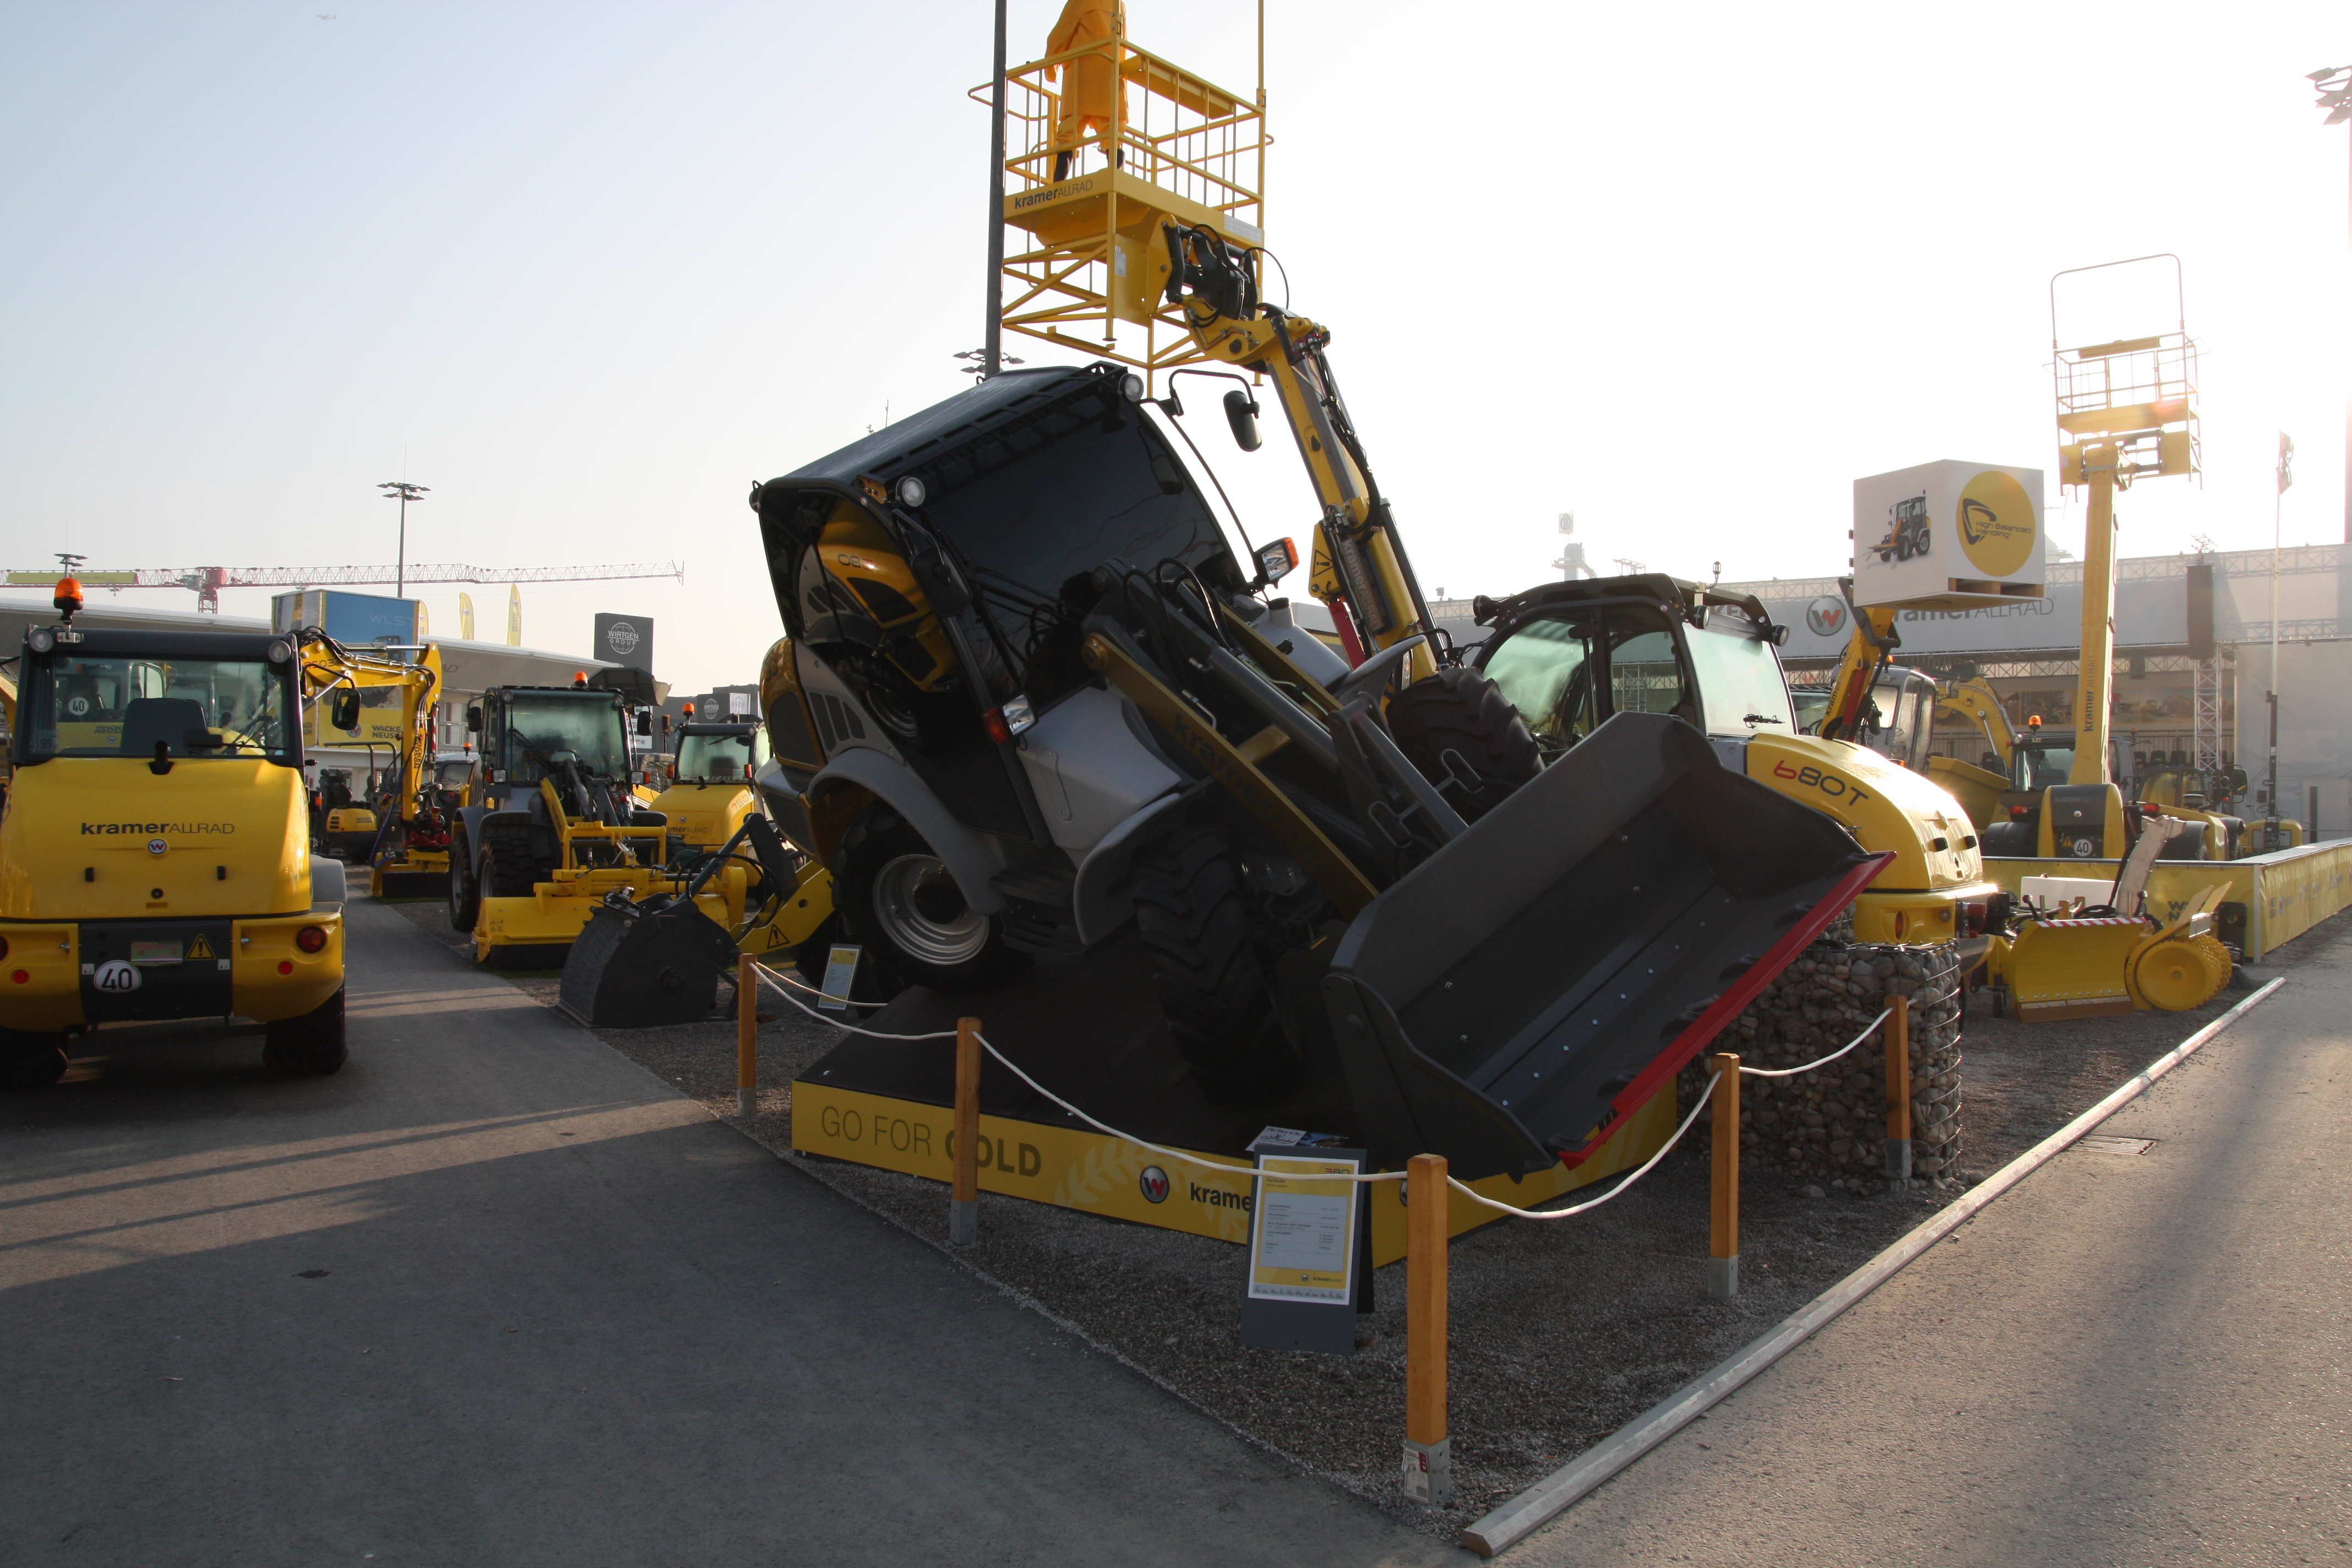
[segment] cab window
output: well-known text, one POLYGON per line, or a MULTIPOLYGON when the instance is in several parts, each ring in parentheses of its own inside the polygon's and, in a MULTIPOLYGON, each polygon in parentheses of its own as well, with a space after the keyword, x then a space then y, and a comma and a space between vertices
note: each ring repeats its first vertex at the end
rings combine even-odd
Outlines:
POLYGON ((1792 734, 1794 717, 1786 683, 1772 646, 1755 635, 1743 617, 1736 622, 1713 623, 1689 636, 1686 643, 1703 700, 1706 731, 1712 735, 1742 737, 1758 733, 1792 734))
POLYGON ((1575 745, 1617 710, 1672 714, 1697 726, 1701 718, 1692 699, 1674 634, 1662 613, 1647 605, 1620 605, 1575 612, 1527 624, 1493 649, 1481 668, 1518 711, 1546 754, 1557 754, 1575 745))

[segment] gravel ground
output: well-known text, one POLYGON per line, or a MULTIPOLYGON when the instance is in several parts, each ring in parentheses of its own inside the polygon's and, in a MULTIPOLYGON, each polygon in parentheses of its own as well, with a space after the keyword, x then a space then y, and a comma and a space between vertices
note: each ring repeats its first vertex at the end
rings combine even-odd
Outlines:
MULTIPOLYGON (((1965 1033, 1966 1151, 1958 1178, 1943 1186, 1857 1195, 1828 1191, 1803 1175, 1743 1174, 1741 1298, 1728 1304, 1706 1299, 1707 1176, 1703 1155, 1679 1149, 1622 1198, 1576 1220, 1543 1225, 1504 1220, 1453 1242, 1450 1278, 1450 1424, 1460 1502, 1437 1512, 1404 1501, 1396 1482, 1403 1423, 1403 1265, 1379 1271, 1367 1346, 1352 1360, 1245 1351, 1238 1343, 1244 1253, 1227 1244, 983 1194, 981 1244, 955 1255, 1232 1426, 1445 1539, 1765 1331, 2241 998, 2232 988, 2201 1009, 2027 1026, 1971 1011, 1965 1033)), ((837 1032, 780 1003, 761 1029, 761 1089, 746 1133, 912 1232, 944 1247, 947 1204, 943 1187, 909 1176, 789 1153, 790 1079, 837 1042, 837 1032)), ((724 1021, 599 1037, 727 1121, 736 1121, 734 1025, 724 1021)), ((2327 940, 2325 927, 2239 975, 2244 988, 2287 969, 2327 940)), ((402 913, 464 955, 439 903, 400 903, 402 913)), ((554 972, 509 973, 517 987, 552 1005, 554 972)))

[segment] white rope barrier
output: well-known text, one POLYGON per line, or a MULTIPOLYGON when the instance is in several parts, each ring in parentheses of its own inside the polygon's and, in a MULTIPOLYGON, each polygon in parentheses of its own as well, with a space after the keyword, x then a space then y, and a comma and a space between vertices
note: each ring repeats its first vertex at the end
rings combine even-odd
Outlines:
MULTIPOLYGON (((1210 1169, 1255 1176, 1256 1168, 1211 1159, 1150 1142, 1111 1127, 1045 1089, 1007 1058, 982 1035, 978 1038, 984 1050, 1034 1091, 1097 1131, 1170 1159, 1210 1169)), ((919 1035, 893 1035, 824 1017, 791 994, 777 980, 805 990, 815 990, 795 977, 776 975, 761 963, 753 965, 763 979, 794 1005, 820 1021, 869 1037, 905 1041, 921 1041, 955 1038, 954 1030, 919 1035)), ((1400 1172, 1315 1179, 1369 1181, 1402 1181, 1406 1173, 1400 1172)))
MULTIPOLYGON (((1261 1173, 1256 1167, 1239 1165, 1160 1145, 1109 1126, 1043 1086, 981 1035, 978 1041, 987 1053, 1037 1095, 1100 1132, 1178 1162, 1213 1170, 1255 1177, 1261 1173)), ((1713 1074, 1696 1103, 1670 1139, 1643 1163, 1605 1194, 1571 1207, 1553 1210, 1527 1210, 1489 1198, 1448 1173, 1448 1184, 1475 1204, 1516 1218, 1545 1221, 1561 1219, 1587 1211, 1619 1196, 1670 1152, 1706 1105, 1718 1074, 1713 1074)), ((825 998, 828 994, 794 976, 780 974, 755 962, 754 969, 770 987, 814 1019, 845 1030, 879 1039, 919 1042, 956 1037, 952 1030, 917 1035, 892 1035, 823 1016, 791 994, 787 984, 825 998)), ((1405 1181, 1409 1173, 1397 1171, 1316 1177, 1312 1179, 1367 1184, 1405 1181)), ((1311 1150, 1302 1150, 1300 1157, 1312 1158, 1311 1150)))
POLYGON ((1815 1069, 1835 1060, 1856 1048, 1867 1039, 1892 1013, 1891 1007, 1882 1011, 1855 1038, 1840 1049, 1813 1062, 1785 1069, 1765 1069, 1748 1067, 1743 1064, 1739 1069, 1742 1075, 1767 1078, 1789 1077, 1815 1069))
POLYGON ((1605 1204, 1627 1190, 1668 1153, 1708 1104, 1720 1073, 1710 1074, 1706 1086, 1691 1110, 1666 1142, 1642 1165, 1604 1194, 1568 1208, 1549 1210, 1522 1209, 1490 1199, 1449 1175, 1447 1184, 1475 1203, 1514 1218, 1537 1221, 1549 1221, 1570 1217, 1605 1204))

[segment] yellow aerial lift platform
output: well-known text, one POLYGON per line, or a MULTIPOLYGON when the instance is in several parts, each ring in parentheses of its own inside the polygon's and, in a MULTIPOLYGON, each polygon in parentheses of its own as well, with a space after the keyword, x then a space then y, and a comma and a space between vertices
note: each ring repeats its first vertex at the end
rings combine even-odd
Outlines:
POLYGON ((17 670, 19 694, 10 756, 14 775, 0 826, 0 1077, 17 1086, 48 1085, 64 1074, 69 1037, 107 1022, 245 1016, 266 1025, 263 1061, 279 1073, 331 1074, 344 1063, 342 866, 310 854, 301 771, 299 655, 294 635, 77 629, 80 585, 68 576, 56 589, 58 623, 28 629, 17 670))

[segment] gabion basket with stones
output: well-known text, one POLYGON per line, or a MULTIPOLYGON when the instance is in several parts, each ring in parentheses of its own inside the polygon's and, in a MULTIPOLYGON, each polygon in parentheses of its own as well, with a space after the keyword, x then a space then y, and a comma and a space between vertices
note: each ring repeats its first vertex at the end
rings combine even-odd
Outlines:
MULTIPOLYGON (((1889 994, 1909 995, 1913 1173, 1940 1182, 1953 1170, 1962 1152, 1960 970, 1954 947, 1823 942, 1810 947, 1725 1030, 1713 1049, 1738 1052, 1746 1066, 1782 1069, 1816 1058, 1845 1044, 1885 1007, 1889 994)), ((1885 1073, 1883 1027, 1868 1042, 1826 1067, 1786 1079, 1741 1078, 1742 1169, 1831 1178, 1844 1185, 1868 1185, 1885 1179, 1885 1073)), ((1706 1055, 1687 1066, 1678 1079, 1679 1104, 1687 1111, 1707 1082, 1706 1055)), ((1710 1147, 1710 1119, 1702 1115, 1688 1135, 1700 1151, 1710 1147)))

